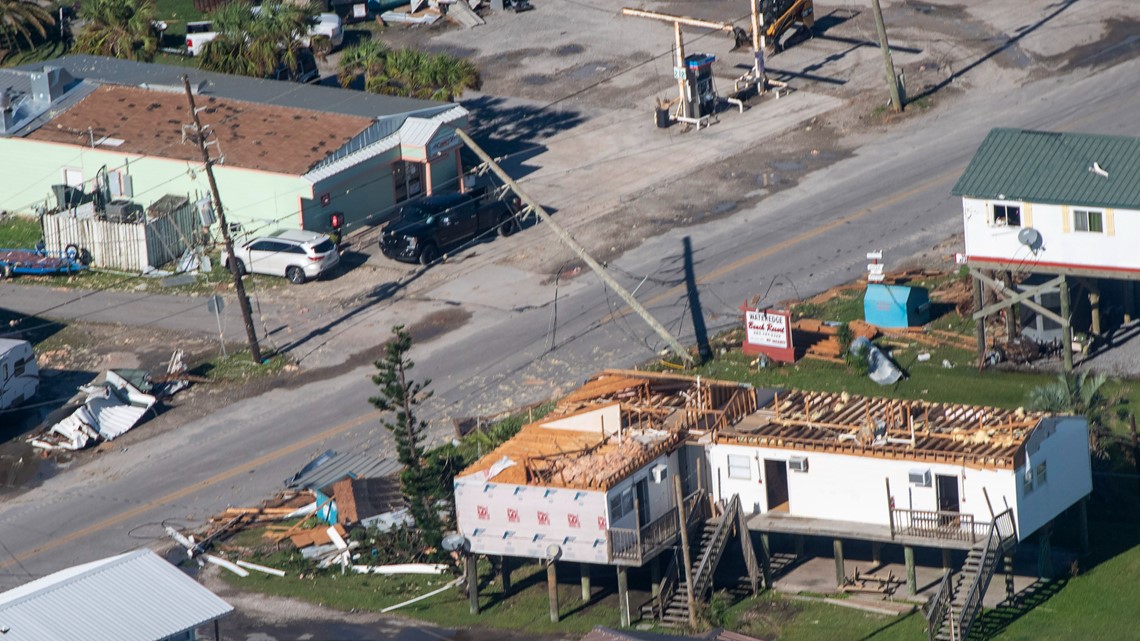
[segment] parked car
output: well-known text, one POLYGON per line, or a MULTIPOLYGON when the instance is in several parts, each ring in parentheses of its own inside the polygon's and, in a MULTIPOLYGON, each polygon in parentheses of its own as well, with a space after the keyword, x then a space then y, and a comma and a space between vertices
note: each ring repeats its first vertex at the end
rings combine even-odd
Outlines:
POLYGON ((507 237, 518 229, 518 204, 515 200, 507 201, 497 198, 484 188, 466 192, 427 196, 407 203, 400 207, 396 218, 385 227, 380 238, 380 249, 386 257, 405 262, 418 262, 425 265, 432 263, 445 251, 477 237, 497 232, 507 237))
POLYGON ((332 240, 326 234, 300 230, 280 230, 247 241, 234 249, 239 273, 254 273, 286 277, 291 283, 300 284, 327 273, 339 264, 340 257, 332 240))

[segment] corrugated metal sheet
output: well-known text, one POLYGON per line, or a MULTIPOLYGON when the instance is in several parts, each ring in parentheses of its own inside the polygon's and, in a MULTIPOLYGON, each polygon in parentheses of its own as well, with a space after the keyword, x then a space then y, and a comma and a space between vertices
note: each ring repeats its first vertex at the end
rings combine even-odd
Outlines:
MULTIPOLYGON (((53 101, 49 108, 44 109, 34 117, 24 122, 17 122, 18 126, 14 131, 0 135, 11 136, 21 136, 42 126, 57 114, 70 108, 92 92, 99 86, 97 82, 79 81, 71 84, 62 96, 53 101)), ((0 89, 8 89, 12 97, 17 100, 22 96, 28 95, 31 91, 31 82, 29 72, 11 69, 0 69, 0 89)), ((34 70, 42 70, 44 64, 40 63, 34 70)))
POLYGON ((400 138, 401 144, 419 147, 425 147, 438 130, 441 124, 439 120, 431 119, 408 118, 404 123, 400 130, 400 138))
POLYGON ((140 550, 64 570, 0 594, 0 624, 5 628, 4 641, 157 641, 183 632, 231 613, 234 608, 149 550, 140 550))
POLYGON ((1047 132, 1016 129, 993 129, 982 143, 953 190, 953 195, 985 199, 1127 209, 1140 209, 1140 139, 1116 136, 1047 132), (1092 171, 1094 163, 1108 172, 1107 178, 1092 171))
POLYGON ((399 462, 391 458, 381 458, 365 452, 342 454, 329 450, 312 461, 293 477, 285 481, 286 487, 297 489, 302 488, 321 490, 346 477, 362 479, 387 477, 398 473, 402 468, 399 462))

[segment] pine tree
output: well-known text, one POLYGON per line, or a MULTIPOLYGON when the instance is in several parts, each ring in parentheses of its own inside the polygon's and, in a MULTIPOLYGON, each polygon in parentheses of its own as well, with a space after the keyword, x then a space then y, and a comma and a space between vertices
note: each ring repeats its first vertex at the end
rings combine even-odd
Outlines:
POLYGON ((378 371, 371 380, 380 388, 380 394, 368 400, 386 415, 381 424, 393 434, 396 441, 398 460, 404 467, 401 477, 401 487, 425 546, 429 548, 438 548, 445 524, 441 514, 441 502, 445 505, 451 502, 452 467, 424 450, 424 442, 429 425, 427 421, 417 418, 418 406, 433 395, 427 388, 432 381, 415 382, 408 376, 415 363, 407 356, 412 346, 412 337, 401 324, 392 328, 393 338, 386 346, 385 358, 374 363, 378 371))

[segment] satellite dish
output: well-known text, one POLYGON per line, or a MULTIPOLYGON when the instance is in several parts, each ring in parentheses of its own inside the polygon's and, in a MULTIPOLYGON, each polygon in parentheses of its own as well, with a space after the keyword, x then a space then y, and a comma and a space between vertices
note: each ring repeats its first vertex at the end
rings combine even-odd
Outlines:
POLYGON ((456 532, 446 533, 441 542, 441 547, 445 550, 450 552, 455 551, 466 553, 470 547, 470 542, 461 534, 456 532))
POLYGON ((1023 245, 1029 248, 1035 253, 1040 249, 1042 242, 1041 234, 1035 228, 1027 227, 1020 230, 1018 234, 1018 241, 1023 245))

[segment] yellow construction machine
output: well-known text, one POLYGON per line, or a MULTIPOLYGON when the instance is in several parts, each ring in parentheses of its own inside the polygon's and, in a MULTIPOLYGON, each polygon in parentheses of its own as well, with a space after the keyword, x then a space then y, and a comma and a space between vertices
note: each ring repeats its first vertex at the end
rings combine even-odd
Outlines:
POLYGON ((765 49, 771 54, 779 49, 779 41, 784 32, 797 21, 802 23, 809 31, 815 24, 813 0, 759 0, 762 19, 761 33, 764 38, 765 49))

